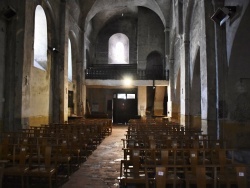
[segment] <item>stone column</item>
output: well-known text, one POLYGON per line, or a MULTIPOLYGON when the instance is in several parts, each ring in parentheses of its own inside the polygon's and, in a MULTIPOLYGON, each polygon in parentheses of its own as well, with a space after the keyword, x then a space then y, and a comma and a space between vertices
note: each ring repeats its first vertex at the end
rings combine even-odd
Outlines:
MULTIPOLYGON (((223 121, 218 121, 221 119, 226 119, 228 115, 227 102, 226 100, 227 96, 226 97, 228 70, 227 60, 226 43, 226 24, 219 26, 218 24, 214 23, 215 47, 215 53, 216 73, 216 105, 217 115, 216 113, 217 125, 216 130, 218 131, 217 134, 217 138, 221 137, 220 136, 220 126, 225 122, 223 121)), ((214 12, 220 7, 224 7, 224 0, 217 1, 213 0, 212 4, 213 4, 214 8, 214 12)))
POLYGON ((68 120, 68 68, 68 64, 67 51, 66 53, 68 37, 66 25, 67 27, 67 13, 66 2, 62 1, 61 0, 60 11, 60 17, 59 24, 60 22, 59 29, 59 55, 59 62, 58 60, 59 68, 58 72, 59 78, 58 82, 59 86, 59 94, 58 92, 59 98, 59 121, 62 123, 68 120))
POLYGON ((202 20, 201 31, 200 52, 201 52, 200 56, 201 56, 200 62, 201 72, 201 108, 202 128, 206 124, 208 130, 208 134, 212 136, 212 135, 216 134, 217 128, 216 119, 217 121, 217 89, 216 76, 217 72, 216 67, 215 41, 214 24, 210 17, 213 13, 213 9, 212 2, 203 0, 201 2, 201 7, 203 15, 201 15, 202 20), (207 123, 205 123, 204 123, 206 119, 207 123))
POLYGON ((167 101, 168 107, 168 117, 172 117, 172 104, 174 93, 174 85, 175 81, 174 72, 174 59, 170 59, 169 62, 169 78, 168 93, 168 103, 167 101))
POLYGON ((181 125, 189 127, 190 125, 190 119, 189 104, 190 84, 190 62, 189 58, 190 48, 190 42, 187 37, 186 35, 183 35, 182 41, 181 52, 180 73, 181 71, 180 78, 180 102, 180 121, 181 125))
POLYGON ((138 86, 138 97, 139 95, 138 100, 138 115, 142 115, 140 116, 143 117, 146 115, 147 97, 147 86, 138 86))
POLYGON ((170 44, 169 45, 170 30, 169 28, 165 28, 164 33, 165 31, 165 71, 166 79, 169 80, 169 67, 170 69, 169 60, 169 52, 170 52, 169 48, 170 44))

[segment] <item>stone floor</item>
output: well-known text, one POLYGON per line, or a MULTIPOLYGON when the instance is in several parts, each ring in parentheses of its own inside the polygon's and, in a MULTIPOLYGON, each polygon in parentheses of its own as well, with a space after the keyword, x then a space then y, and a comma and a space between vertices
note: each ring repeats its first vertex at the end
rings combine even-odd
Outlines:
POLYGON ((128 126, 120 125, 114 125, 113 127, 112 134, 104 139, 94 152, 88 157, 87 161, 82 164, 79 170, 78 170, 71 175, 69 179, 61 188, 115 188, 120 187, 118 183, 117 178, 120 174, 120 160, 123 158, 122 143, 121 139, 126 137, 124 135, 126 132, 128 126))

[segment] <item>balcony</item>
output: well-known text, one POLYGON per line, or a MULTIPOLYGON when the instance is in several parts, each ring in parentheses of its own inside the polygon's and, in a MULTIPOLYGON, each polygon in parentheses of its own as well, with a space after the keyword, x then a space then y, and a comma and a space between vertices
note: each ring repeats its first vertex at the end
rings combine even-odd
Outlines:
POLYGON ((156 66, 149 70, 141 70, 137 69, 137 64, 111 64, 113 65, 107 64, 95 64, 85 70, 85 78, 88 79, 100 79, 104 80, 107 79, 120 80, 124 79, 125 76, 130 76, 134 80, 169 80, 167 79, 166 78, 165 71, 162 70, 162 67, 156 66))

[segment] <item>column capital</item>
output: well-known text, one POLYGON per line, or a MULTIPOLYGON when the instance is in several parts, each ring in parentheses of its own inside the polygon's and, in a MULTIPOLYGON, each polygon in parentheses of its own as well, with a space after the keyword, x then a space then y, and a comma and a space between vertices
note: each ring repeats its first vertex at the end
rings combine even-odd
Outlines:
POLYGON ((167 26, 164 30, 164 32, 169 32, 170 30, 169 26, 168 28, 167 26))

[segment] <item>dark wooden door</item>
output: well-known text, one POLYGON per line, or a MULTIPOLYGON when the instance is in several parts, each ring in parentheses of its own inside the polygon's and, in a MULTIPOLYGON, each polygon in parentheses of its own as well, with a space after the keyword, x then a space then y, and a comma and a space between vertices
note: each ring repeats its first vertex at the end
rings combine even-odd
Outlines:
POLYGON ((130 118, 131 119, 136 118, 138 114, 137 105, 137 100, 135 99, 113 99, 113 123, 121 123, 123 124, 128 122, 130 118))

